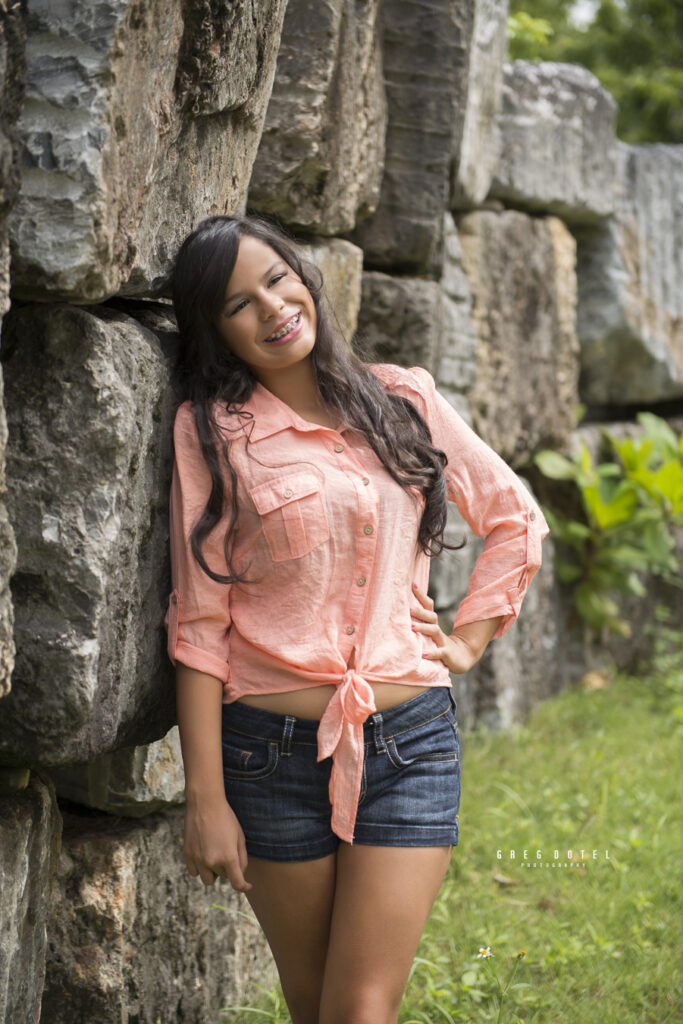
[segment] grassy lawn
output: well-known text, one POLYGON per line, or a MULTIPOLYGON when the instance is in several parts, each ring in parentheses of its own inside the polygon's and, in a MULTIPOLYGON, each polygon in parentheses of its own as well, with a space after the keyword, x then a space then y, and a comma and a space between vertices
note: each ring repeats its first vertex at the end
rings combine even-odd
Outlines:
MULTIPOLYGON (((683 814, 680 797, 683 737, 683 668, 679 659, 663 660, 647 679, 617 675, 605 690, 574 688, 537 707, 527 723, 503 733, 476 732, 464 736, 460 843, 419 949, 400 1016, 400 1024, 497 1021, 499 1001, 493 967, 504 985, 517 963, 515 978, 506 994, 500 1021, 569 1024, 659 1024, 683 1020, 682 908, 683 814), (491 958, 476 957, 480 947, 491 947, 491 958)), ((252 1024, 258 1020, 289 1021, 280 992, 265 993, 259 1007, 221 1012, 222 1024, 252 1024)))

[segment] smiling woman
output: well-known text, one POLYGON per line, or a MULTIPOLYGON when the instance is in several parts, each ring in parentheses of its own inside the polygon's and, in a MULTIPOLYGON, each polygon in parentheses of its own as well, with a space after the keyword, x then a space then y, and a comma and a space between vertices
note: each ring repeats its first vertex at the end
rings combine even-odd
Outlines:
POLYGON ((223 309, 216 325, 218 333, 233 354, 242 359, 266 386, 278 378, 279 371, 309 357, 315 343, 317 327, 317 316, 311 293, 296 272, 284 262, 272 248, 257 238, 245 236, 240 241, 237 257, 228 285, 223 309))
POLYGON ((546 521, 521 482, 438 393, 424 369, 364 364, 336 335, 321 300, 322 280, 289 238, 268 222, 256 217, 213 217, 199 225, 178 251, 173 286, 187 399, 176 413, 175 463, 171 499, 172 590, 168 614, 169 654, 177 667, 177 705, 186 780, 185 856, 189 871, 209 885, 222 876, 247 895, 271 945, 294 1024, 394 1024, 419 938, 459 837, 460 745, 449 672, 464 673, 479 659, 488 642, 511 627, 540 559, 546 521), (430 559, 443 549, 448 500, 455 502, 475 534, 487 537, 450 635, 443 634, 427 591, 430 559))

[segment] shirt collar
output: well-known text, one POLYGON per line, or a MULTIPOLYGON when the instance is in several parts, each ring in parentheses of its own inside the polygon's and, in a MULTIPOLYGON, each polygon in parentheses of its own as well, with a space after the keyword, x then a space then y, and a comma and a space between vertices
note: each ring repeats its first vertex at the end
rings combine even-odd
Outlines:
POLYGON ((293 429, 306 432, 332 430, 321 425, 305 420, 286 404, 257 381, 249 399, 239 407, 240 411, 251 413, 253 420, 242 418, 242 429, 250 441, 257 441, 287 429, 293 429))

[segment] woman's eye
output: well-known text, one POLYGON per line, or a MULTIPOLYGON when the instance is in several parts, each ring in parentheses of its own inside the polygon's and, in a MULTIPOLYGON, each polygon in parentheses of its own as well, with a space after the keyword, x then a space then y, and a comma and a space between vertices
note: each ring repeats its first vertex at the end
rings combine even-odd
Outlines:
POLYGON ((271 285, 278 282, 286 276, 286 273, 283 272, 271 278, 270 283, 271 285))
POLYGON ((235 315, 239 311, 245 306, 247 300, 243 300, 234 307, 234 309, 227 315, 231 316, 235 315))

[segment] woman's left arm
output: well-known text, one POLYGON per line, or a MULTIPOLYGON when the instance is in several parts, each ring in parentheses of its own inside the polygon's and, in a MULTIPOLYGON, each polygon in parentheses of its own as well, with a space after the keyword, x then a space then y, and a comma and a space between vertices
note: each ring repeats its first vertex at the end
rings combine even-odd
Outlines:
MULTIPOLYGON (((436 389, 431 375, 421 367, 402 372, 411 377, 436 447, 444 451, 448 460, 445 470, 448 498, 456 504, 463 518, 477 536, 485 538, 483 548, 472 571, 466 595, 459 606, 445 652, 454 664, 464 664, 469 656, 478 661, 489 640, 502 636, 516 620, 529 584, 541 565, 541 541, 550 532, 543 513, 526 486, 507 463, 479 437, 436 389)), ((432 616, 433 608, 428 600, 419 599, 422 608, 432 616)), ((444 633, 432 633, 438 643, 444 633)), ((438 625, 432 618, 430 626, 438 625)))

